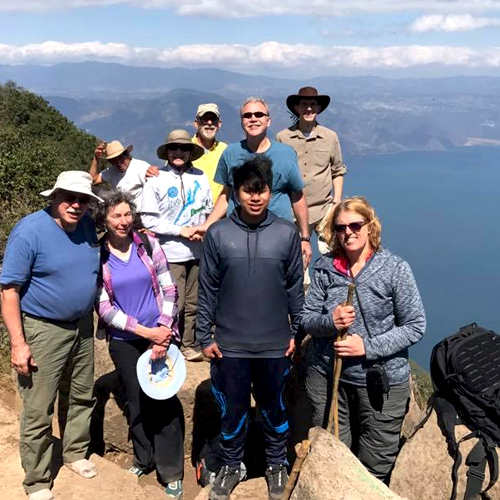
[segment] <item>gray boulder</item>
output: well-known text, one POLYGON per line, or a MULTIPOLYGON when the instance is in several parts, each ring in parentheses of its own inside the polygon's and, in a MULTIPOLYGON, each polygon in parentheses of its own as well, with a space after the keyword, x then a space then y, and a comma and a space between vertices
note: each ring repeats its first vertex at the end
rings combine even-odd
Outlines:
POLYGON ((303 464, 296 486, 290 500, 404 500, 399 496, 392 492, 384 483, 372 476, 346 446, 331 434, 320 428, 312 428, 309 434, 311 445, 309 453, 303 464))

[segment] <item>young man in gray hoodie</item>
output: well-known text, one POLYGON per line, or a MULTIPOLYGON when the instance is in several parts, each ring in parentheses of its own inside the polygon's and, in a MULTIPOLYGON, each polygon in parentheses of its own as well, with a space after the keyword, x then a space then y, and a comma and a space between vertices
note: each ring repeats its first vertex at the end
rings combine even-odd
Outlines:
POLYGON ((288 436, 288 423, 282 396, 295 344, 294 338, 300 319, 304 297, 302 284, 303 274, 300 237, 294 224, 278 217, 268 210, 272 183, 271 161, 261 156, 248 161, 234 171, 234 187, 240 206, 228 217, 212 225, 206 233, 200 267, 197 324, 197 336, 205 356, 211 358, 211 373, 212 389, 221 409, 221 453, 223 465, 216 478, 209 496, 210 500, 226 500, 240 479, 240 469, 245 443, 252 385, 256 401, 263 417, 267 464, 266 475, 270 499, 277 500, 281 498, 287 479, 286 445, 288 436), (212 338, 212 326, 216 331, 212 338))

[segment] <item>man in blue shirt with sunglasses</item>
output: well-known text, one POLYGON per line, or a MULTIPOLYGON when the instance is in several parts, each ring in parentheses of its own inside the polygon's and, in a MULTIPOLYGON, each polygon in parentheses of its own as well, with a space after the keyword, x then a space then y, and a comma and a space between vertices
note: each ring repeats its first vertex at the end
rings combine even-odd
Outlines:
POLYGON ((304 265, 307 266, 312 255, 310 241, 307 204, 303 192, 304 185, 298 165, 297 156, 294 150, 289 146, 270 140, 266 135, 271 122, 269 109, 265 101, 260 98, 249 98, 243 104, 240 110, 241 124, 246 136, 244 140, 229 145, 225 150, 220 158, 214 180, 224 187, 211 214, 204 225, 200 227, 198 233, 204 234, 210 225, 232 212, 237 202, 234 197, 232 171, 256 156, 263 155, 271 160, 273 176, 272 195, 269 208, 276 216, 292 221, 295 216, 301 235, 301 242, 304 265))

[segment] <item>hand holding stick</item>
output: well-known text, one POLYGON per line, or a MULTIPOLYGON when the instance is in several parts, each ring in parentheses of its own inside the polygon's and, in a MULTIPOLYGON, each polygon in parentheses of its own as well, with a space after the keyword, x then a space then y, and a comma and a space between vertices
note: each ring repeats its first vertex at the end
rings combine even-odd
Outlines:
MULTIPOLYGON (((334 362, 334 372, 332 392, 331 402, 328 421, 327 429, 330 433, 333 426, 334 434, 339 439, 338 409, 338 392, 340 376, 342 368, 342 357, 341 359, 335 351, 334 362)), ((344 306, 352 305, 355 288, 355 284, 352 282, 349 286, 347 298, 343 305, 344 306)), ((340 330, 337 338, 333 341, 340 340, 346 340, 348 329, 347 328, 340 330)))

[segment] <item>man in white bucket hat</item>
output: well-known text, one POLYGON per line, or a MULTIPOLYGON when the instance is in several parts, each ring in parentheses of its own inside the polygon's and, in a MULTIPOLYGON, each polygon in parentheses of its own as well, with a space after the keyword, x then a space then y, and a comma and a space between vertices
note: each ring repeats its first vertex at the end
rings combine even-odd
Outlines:
POLYGON ((90 419, 94 404, 92 392, 94 356, 92 311, 99 269, 99 249, 93 222, 88 213, 89 203, 103 201, 91 191, 91 175, 82 171, 67 171, 60 174, 53 188, 40 194, 50 199, 50 206, 25 217, 15 226, 8 239, 0 278, 3 319, 8 331, 11 347, 11 364, 18 374, 19 389, 23 402, 20 430, 20 453, 25 475, 23 486, 30 500, 51 500, 53 479, 51 472, 52 450, 52 420, 56 395, 60 390, 59 409, 59 420, 63 449, 63 463, 81 477, 90 478, 97 474, 94 464, 86 459, 90 437, 90 419))
POLYGON ((130 154, 133 149, 133 145, 123 146, 120 141, 116 140, 108 143, 101 142, 97 147, 94 154, 89 172, 92 178, 92 183, 96 185, 106 181, 113 187, 129 192, 133 195, 136 206, 140 209, 141 203, 142 191, 147 177, 157 176, 159 169, 142 160, 134 158, 130 154), (110 166, 101 172, 98 172, 98 163, 100 158, 104 158, 109 162, 110 166))

